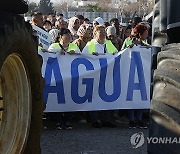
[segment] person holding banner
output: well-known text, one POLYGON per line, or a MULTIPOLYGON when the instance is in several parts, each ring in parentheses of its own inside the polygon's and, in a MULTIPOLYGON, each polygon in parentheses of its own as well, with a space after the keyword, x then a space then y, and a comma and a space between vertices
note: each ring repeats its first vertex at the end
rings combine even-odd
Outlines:
POLYGON ((59 31, 58 36, 56 42, 51 44, 48 50, 50 52, 51 52, 59 54, 58 53, 65 55, 67 53, 71 54, 80 53, 80 49, 78 47, 75 43, 70 43, 71 41, 71 34, 70 30, 65 28, 61 28, 59 31))
POLYGON ((125 48, 132 47, 138 45, 144 46, 148 46, 150 45, 146 43, 146 41, 148 37, 148 27, 144 24, 139 24, 132 30, 131 35, 130 37, 126 38, 122 46, 121 50, 124 50, 125 48))
MULTIPOLYGON (((133 30, 133 36, 131 36, 129 40, 128 38, 124 43, 122 47, 122 49, 124 49, 128 47, 132 47, 138 45, 142 46, 146 46, 148 47, 150 46, 146 43, 145 42, 148 36, 148 27, 144 24, 139 24, 141 23, 137 24, 135 28, 133 30)), ((138 127, 139 128, 147 128, 146 124, 142 121, 143 110, 138 109, 136 110, 132 109, 128 111, 129 119, 129 128, 134 128, 138 127), (136 122, 135 120, 136 117, 136 122)))
POLYGON ((80 37, 72 42, 76 44, 77 44, 81 52, 82 52, 83 48, 86 46, 87 42, 91 40, 92 38, 92 30, 90 26, 90 24, 82 24, 79 28, 77 32, 77 35, 80 37))
MULTIPOLYGON (((71 34, 70 30, 65 28, 61 28, 58 35, 57 40, 56 42, 51 44, 48 50, 48 51, 52 53, 64 55, 68 53, 69 54, 81 53, 77 45, 73 43, 70 43, 71 39, 71 34)), ((72 117, 72 113, 68 112, 64 113, 54 113, 54 114, 53 118, 56 123, 56 129, 60 130, 61 129, 63 128, 68 129, 72 129, 71 121, 72 117)))
MULTIPOLYGON (((80 47, 79 48, 81 52, 82 52, 82 51, 86 45, 88 41, 90 41, 92 38, 92 26, 91 28, 90 24, 82 24, 79 28, 77 32, 77 35, 80 37, 72 42, 78 45, 76 46, 80 47)), ((87 123, 86 116, 86 112, 77 112, 77 115, 80 120, 78 121, 81 123, 87 123)))
MULTIPOLYGON (((83 50, 82 52, 84 53, 91 54, 98 56, 99 55, 108 53, 113 54, 117 53, 118 51, 115 46, 114 46, 110 40, 106 40, 106 35, 105 26, 101 25, 96 25, 93 31, 93 33, 94 39, 93 39, 87 43, 87 44, 83 50)), ((106 127, 110 127, 112 128, 117 126, 115 124, 111 122, 112 112, 114 111, 93 111, 91 112, 90 113, 90 117, 92 121, 92 127, 99 128, 103 127, 102 126, 106 127)))
POLYGON ((95 55, 99 56, 98 55, 107 53, 114 54, 118 52, 117 48, 114 46, 110 40, 106 40, 106 34, 105 27, 102 25, 98 25, 94 27, 93 33, 94 39, 93 39, 87 43, 87 44, 83 50, 83 51, 81 52, 95 55))
POLYGON ((118 51, 120 51, 123 43, 122 38, 121 40, 118 36, 117 38, 116 32, 116 28, 113 26, 109 26, 106 28, 106 32, 107 38, 108 40, 112 40, 111 41, 115 47, 116 47, 118 51))

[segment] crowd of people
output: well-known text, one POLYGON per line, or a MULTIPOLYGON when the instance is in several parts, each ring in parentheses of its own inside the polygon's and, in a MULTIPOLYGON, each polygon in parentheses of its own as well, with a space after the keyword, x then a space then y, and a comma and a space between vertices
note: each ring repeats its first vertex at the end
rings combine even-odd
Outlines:
MULTIPOLYGON (((142 21, 141 17, 136 17, 131 21, 128 22, 126 26, 122 26, 119 21, 118 18, 114 18, 109 21, 105 21, 100 17, 95 18, 92 22, 88 19, 81 15, 74 16, 69 19, 65 19, 62 14, 55 14, 44 15, 39 12, 34 12, 31 17, 32 17, 30 23, 39 27, 48 32, 52 35, 52 42, 49 47, 48 52, 58 53, 62 55, 67 53, 71 54, 80 53, 84 53, 91 54, 96 56, 107 53, 113 54, 118 52, 126 48, 136 46, 134 45, 151 46, 151 38, 150 34, 151 28, 151 24, 146 21, 142 21)), ((72 129, 72 118, 73 114, 75 114, 80 123, 91 123, 92 127, 99 128, 104 127, 108 127, 112 128, 116 127, 116 121, 117 117, 125 115, 129 121, 129 128, 147 128, 147 124, 143 120, 143 110, 115 110, 99 111, 77 112, 73 113, 69 112, 61 113, 46 113, 46 118, 49 118, 56 123, 56 129, 72 129)))

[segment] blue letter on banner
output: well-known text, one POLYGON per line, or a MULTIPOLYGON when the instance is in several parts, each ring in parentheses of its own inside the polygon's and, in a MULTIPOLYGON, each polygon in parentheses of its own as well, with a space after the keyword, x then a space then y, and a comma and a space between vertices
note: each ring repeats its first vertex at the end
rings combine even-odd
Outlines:
POLYGON ((132 101, 133 95, 133 91, 136 90, 140 90, 141 95, 141 99, 145 101, 146 99, 147 101, 147 95, 145 81, 143 68, 142 64, 142 60, 139 52, 133 52, 132 51, 131 56, 130 70, 129 77, 128 88, 127 92, 127 96, 126 100, 128 101, 132 101), (137 72, 139 83, 134 83, 135 75, 135 70, 137 67, 137 72))
POLYGON ((106 79, 107 71, 107 59, 103 58, 99 59, 101 68, 100 78, 99 87, 99 95, 101 98, 103 100, 107 102, 111 102, 115 101, 119 98, 121 91, 121 84, 120 80, 121 82, 120 73, 120 63, 121 55, 119 55, 119 56, 115 58, 115 61, 113 71, 113 93, 110 95, 107 94, 105 88, 106 79))
POLYGON ((85 84, 86 86, 86 93, 83 97, 79 96, 78 92, 79 80, 78 66, 81 64, 83 64, 86 68, 87 71, 92 70, 94 70, 94 68, 91 62, 88 60, 84 58, 77 58, 73 60, 71 66, 71 74, 72 78, 71 85, 72 86, 71 89, 71 93, 72 99, 75 103, 80 104, 84 103, 87 99, 89 101, 87 102, 92 102, 92 98, 93 86, 94 79, 92 78, 86 78, 82 79, 82 84, 85 84))
POLYGON ((64 92, 62 76, 61 75, 59 66, 57 58, 53 58, 49 57, 47 63, 45 73, 44 79, 45 78, 46 85, 44 89, 44 101, 47 103, 48 94, 51 93, 55 93, 57 94, 58 104, 63 104, 65 103, 65 99, 64 92), (56 81, 56 86, 50 86, 51 82, 52 74, 54 71, 55 83, 56 81))

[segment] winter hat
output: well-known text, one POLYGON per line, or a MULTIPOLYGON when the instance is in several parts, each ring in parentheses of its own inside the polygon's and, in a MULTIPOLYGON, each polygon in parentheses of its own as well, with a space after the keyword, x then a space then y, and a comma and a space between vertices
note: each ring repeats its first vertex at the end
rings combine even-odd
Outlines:
POLYGON ((80 36, 84 36, 86 34, 87 30, 90 26, 89 24, 82 24, 79 28, 77 32, 77 35, 80 36))
POLYGON ((104 20, 100 17, 98 17, 94 19, 93 24, 93 26, 96 22, 100 25, 104 25, 104 20))
POLYGON ((58 36, 59 30, 57 29, 52 29, 49 31, 49 35, 50 33, 52 37, 52 42, 54 43, 56 40, 58 36))
POLYGON ((109 26, 106 28, 106 32, 107 36, 111 36, 110 35, 116 36, 116 28, 113 26, 109 26))

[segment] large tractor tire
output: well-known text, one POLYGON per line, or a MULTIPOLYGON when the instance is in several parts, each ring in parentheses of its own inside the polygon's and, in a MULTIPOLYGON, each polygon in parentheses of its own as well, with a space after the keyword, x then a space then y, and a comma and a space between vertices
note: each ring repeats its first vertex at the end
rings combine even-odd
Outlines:
POLYGON ((2 97, 0 101, 0 154, 37 154, 41 153, 40 146, 40 136, 42 129, 42 117, 44 106, 42 99, 42 90, 44 81, 41 75, 41 63, 42 61, 40 57, 37 53, 37 42, 35 38, 34 40, 32 29, 30 24, 25 22, 23 17, 19 15, 1 13, 0 16, 0 97, 2 97))
POLYGON ((153 143, 151 142, 148 146, 148 153, 151 154, 179 154, 180 152, 179 140, 180 136, 180 44, 169 44, 162 48, 162 50, 158 55, 158 63, 157 68, 154 73, 154 85, 153 96, 151 104, 150 119, 150 124, 149 137, 153 137, 160 138, 160 137, 168 139, 165 143, 153 143), (173 143, 172 142, 175 137, 175 139, 173 143))

